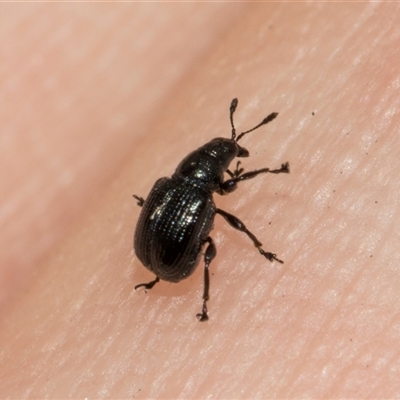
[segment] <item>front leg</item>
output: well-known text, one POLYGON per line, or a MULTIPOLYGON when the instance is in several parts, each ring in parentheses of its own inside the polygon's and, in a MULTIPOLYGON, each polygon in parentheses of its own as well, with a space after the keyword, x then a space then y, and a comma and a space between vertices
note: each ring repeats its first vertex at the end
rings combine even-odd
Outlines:
POLYGON ((240 160, 236 162, 238 163, 237 164, 235 169, 232 173, 229 169, 226 171, 231 178, 235 178, 239 176, 244 172, 244 168, 240 168, 241 161, 240 160))
POLYGON ((287 162, 283 164, 282 163, 281 168, 272 170, 269 168, 265 168, 248 172, 242 174, 242 171, 238 170, 238 165, 234 173, 231 172, 230 175, 234 177, 225 181, 220 185, 220 190, 217 192, 220 194, 227 194, 233 192, 237 187, 238 182, 245 180, 253 179, 253 178, 262 173, 272 173, 276 174, 283 173, 290 173, 289 163, 287 162), (235 174, 238 171, 240 171, 236 177, 235 174))

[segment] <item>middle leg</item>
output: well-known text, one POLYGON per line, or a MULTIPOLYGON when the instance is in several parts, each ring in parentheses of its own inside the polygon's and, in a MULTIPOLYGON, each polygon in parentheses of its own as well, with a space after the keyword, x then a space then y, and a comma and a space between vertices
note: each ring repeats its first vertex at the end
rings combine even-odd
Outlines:
POLYGON ((266 251, 261 248, 262 244, 253 233, 249 231, 245 225, 240 219, 229 213, 223 210, 217 208, 216 213, 220 214, 232 227, 236 229, 245 233, 253 242, 255 246, 263 256, 267 258, 270 262, 275 261, 282 263, 284 262, 277 258, 276 254, 266 251))

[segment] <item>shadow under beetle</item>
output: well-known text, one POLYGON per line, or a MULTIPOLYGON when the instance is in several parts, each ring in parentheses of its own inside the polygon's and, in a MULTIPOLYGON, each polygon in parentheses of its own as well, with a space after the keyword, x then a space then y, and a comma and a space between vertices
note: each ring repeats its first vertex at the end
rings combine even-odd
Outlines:
POLYGON ((238 182, 251 179, 262 173, 289 173, 289 162, 283 163, 279 169, 264 168, 244 173, 239 160, 233 173, 228 168, 234 157, 249 157, 249 151, 237 143, 242 137, 275 119, 279 113, 271 113, 261 123, 237 136, 232 117, 238 105, 238 99, 233 99, 230 106, 230 121, 232 129, 231 138, 216 138, 187 155, 178 166, 171 178, 161 178, 156 181, 147 199, 134 195, 142 209, 136 228, 134 239, 134 249, 137 256, 146 268, 157 276, 153 281, 136 285, 135 289, 142 287, 150 290, 160 279, 171 282, 179 282, 193 273, 199 261, 203 245, 207 244, 204 254, 204 287, 202 312, 196 315, 200 321, 208 320, 207 307, 210 286, 209 267, 216 254, 216 247, 209 234, 212 229, 215 215, 219 214, 234 228, 245 233, 252 241, 260 253, 270 261, 276 261, 283 263, 275 254, 262 249, 262 244, 253 233, 248 230, 243 222, 233 215, 216 207, 213 198, 214 191, 222 196, 236 190, 238 182), (224 173, 230 176, 224 181, 224 173))

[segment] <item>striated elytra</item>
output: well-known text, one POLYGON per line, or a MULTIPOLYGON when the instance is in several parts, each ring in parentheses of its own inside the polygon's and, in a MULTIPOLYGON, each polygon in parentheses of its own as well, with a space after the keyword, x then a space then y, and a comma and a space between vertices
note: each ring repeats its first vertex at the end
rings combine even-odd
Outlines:
POLYGON ((289 173, 289 162, 283 163, 279 169, 264 168, 244 173, 239 160, 233 173, 227 168, 235 157, 249 157, 249 152, 237 143, 243 136, 268 123, 277 117, 278 113, 271 113, 261 123, 237 136, 232 117, 238 105, 238 99, 233 99, 230 106, 230 119, 232 130, 231 138, 216 138, 187 155, 180 163, 171 178, 161 178, 157 180, 145 201, 142 197, 134 195, 142 209, 136 228, 134 238, 134 249, 137 256, 146 268, 155 274, 156 278, 150 282, 136 285, 135 289, 142 287, 150 290, 160 279, 171 282, 179 282, 192 274, 200 260, 203 246, 206 245, 204 255, 204 284, 202 312, 196 315, 200 321, 208 320, 207 306, 210 286, 209 267, 216 254, 216 247, 210 235, 215 215, 219 214, 234 228, 245 233, 252 241, 260 253, 270 261, 276 261, 283 263, 275 254, 262 249, 262 244, 253 233, 248 230, 243 222, 233 215, 216 207, 213 198, 213 192, 223 195, 228 194, 235 190, 239 182, 251 179, 263 173, 289 173), (230 178, 224 179, 225 172, 230 178))

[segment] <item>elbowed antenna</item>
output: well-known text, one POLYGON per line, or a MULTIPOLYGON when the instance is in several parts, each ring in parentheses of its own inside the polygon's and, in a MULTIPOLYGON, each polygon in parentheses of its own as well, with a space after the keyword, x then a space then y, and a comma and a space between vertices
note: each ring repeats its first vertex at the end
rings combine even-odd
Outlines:
POLYGON ((272 121, 273 120, 278 116, 278 113, 274 112, 269 115, 265 118, 264 117, 263 121, 251 129, 244 132, 243 132, 236 137, 236 131, 233 120, 233 115, 237 107, 238 103, 238 99, 234 98, 231 103, 230 108, 230 119, 232 130, 232 139, 236 141, 237 142, 245 135, 272 121))

